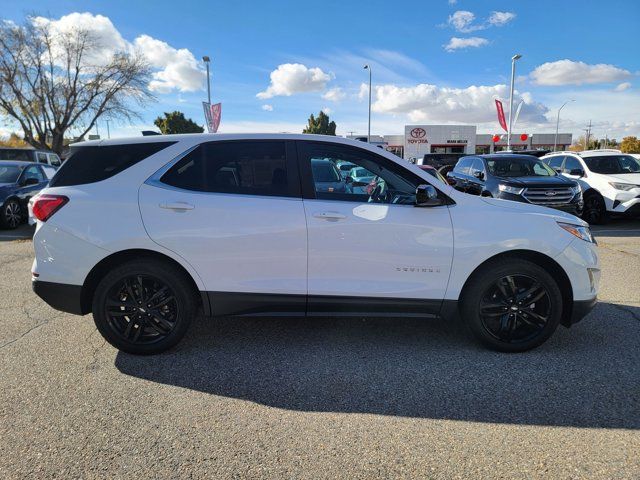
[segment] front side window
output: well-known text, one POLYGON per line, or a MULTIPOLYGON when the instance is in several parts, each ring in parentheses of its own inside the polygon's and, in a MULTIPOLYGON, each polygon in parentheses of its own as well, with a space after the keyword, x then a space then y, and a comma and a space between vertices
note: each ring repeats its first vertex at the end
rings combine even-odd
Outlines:
POLYGON ((37 165, 32 165, 26 168, 25 168, 23 172, 22 181, 26 181, 28 179, 36 179, 39 183, 44 181, 44 177, 40 169, 37 165))
MULTIPOLYGON (((285 142, 281 141, 239 141, 235 142, 211 142, 200 145, 188 154, 161 177, 160 181, 171 186, 194 191, 274 196, 290 196, 293 185, 287 164, 285 142)), ((323 173, 341 178, 338 169, 323 173)))
POLYGON ((465 174, 463 175, 468 175, 470 174, 470 170, 473 160, 473 158, 469 157, 462 157, 456 164, 453 171, 456 173, 465 174))
POLYGON ((563 156, 554 156, 548 160, 548 164, 551 168, 556 169, 560 169, 562 166, 563 161, 565 157, 563 156))
POLYGON ((418 177, 413 178, 409 172, 405 172, 402 168, 391 161, 360 149, 340 146, 301 142, 299 151, 303 161, 309 169, 312 178, 314 194, 316 199, 395 204, 415 204, 415 191, 420 182, 418 177), (349 176, 342 178, 339 173, 338 165, 346 162, 354 164, 349 176))
POLYGON ((55 154, 48 154, 49 161, 49 165, 50 164, 54 166, 60 166, 61 162, 59 157, 55 154))
POLYGON ((48 165, 44 165, 43 164, 42 169, 47 179, 50 180, 55 174, 57 170, 53 167, 48 165))
POLYGON ((481 173, 484 174, 484 165, 482 160, 478 158, 476 158, 473 162, 470 169, 470 175, 479 178, 477 175, 481 173))
POLYGON ((42 152, 38 152, 37 155, 37 159, 38 163, 47 163, 47 154, 42 152))
POLYGON ((576 158, 572 157, 566 157, 566 159, 564 167, 564 171, 567 172, 567 173, 577 169, 582 170, 583 168, 580 163, 576 158))
POLYGON ((607 155, 605 156, 593 156, 585 157, 584 160, 588 168, 593 172, 601 174, 617 174, 640 173, 640 162, 634 157, 630 155, 607 155))

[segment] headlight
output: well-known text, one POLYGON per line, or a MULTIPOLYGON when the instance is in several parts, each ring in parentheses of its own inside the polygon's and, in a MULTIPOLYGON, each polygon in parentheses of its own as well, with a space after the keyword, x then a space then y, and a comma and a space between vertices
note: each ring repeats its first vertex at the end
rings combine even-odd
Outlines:
POLYGON ((633 184, 611 182, 608 183, 614 188, 614 189, 624 191, 629 191, 633 189, 638 187, 637 185, 633 184))
POLYGON ((518 195, 522 193, 524 189, 524 188, 519 187, 515 187, 503 184, 499 184, 499 187, 498 187, 500 191, 518 195))
POLYGON ((589 227, 571 224, 560 222, 556 222, 559 226, 571 234, 580 239, 592 243, 596 243, 590 231, 589 227))

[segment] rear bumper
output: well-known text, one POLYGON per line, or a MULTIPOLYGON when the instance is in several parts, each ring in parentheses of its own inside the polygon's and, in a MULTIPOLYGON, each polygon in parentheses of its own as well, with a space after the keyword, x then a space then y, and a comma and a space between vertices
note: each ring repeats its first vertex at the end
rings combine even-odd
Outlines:
POLYGON ((89 312, 83 311, 81 294, 82 292, 82 286, 78 285, 73 285, 42 281, 33 279, 32 284, 33 291, 50 306, 55 309, 61 311, 77 315, 83 315, 89 312))

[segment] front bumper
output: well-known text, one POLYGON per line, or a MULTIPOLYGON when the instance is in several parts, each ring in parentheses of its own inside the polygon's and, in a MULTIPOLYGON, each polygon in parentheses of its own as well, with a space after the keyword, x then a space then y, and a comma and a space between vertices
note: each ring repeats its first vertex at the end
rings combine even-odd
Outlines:
POLYGON ((559 210, 578 216, 582 214, 584 203, 581 195, 575 195, 570 202, 561 204, 549 204, 547 205, 539 203, 533 203, 524 198, 520 193, 518 195, 506 192, 498 192, 497 198, 535 205, 559 210))
POLYGON ((572 313, 570 319, 564 319, 569 321, 564 323, 566 326, 570 326, 580 321, 596 306, 597 302, 597 296, 592 299, 588 300, 579 300, 573 302, 573 306, 572 313))
POLYGON ((89 312, 83 310, 82 305, 82 286, 42 281, 35 279, 32 282, 32 288, 35 293, 49 305, 53 308, 60 311, 77 315, 83 315, 89 312))

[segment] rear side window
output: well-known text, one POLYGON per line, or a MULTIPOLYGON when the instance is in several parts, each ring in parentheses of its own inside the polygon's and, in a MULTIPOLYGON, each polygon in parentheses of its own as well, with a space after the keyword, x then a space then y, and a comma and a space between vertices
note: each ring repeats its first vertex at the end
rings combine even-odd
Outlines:
POLYGON ((71 154, 58 171, 50 183, 50 187, 68 186, 93 183, 107 179, 119 173, 161 150, 174 144, 176 142, 156 142, 152 143, 139 143, 119 145, 76 147, 72 148, 71 154))
POLYGON ((210 142, 201 145, 188 154, 161 177, 160 182, 179 188, 196 191, 271 196, 294 196, 296 189, 295 180, 288 168, 285 141, 243 141, 241 142, 210 142))

